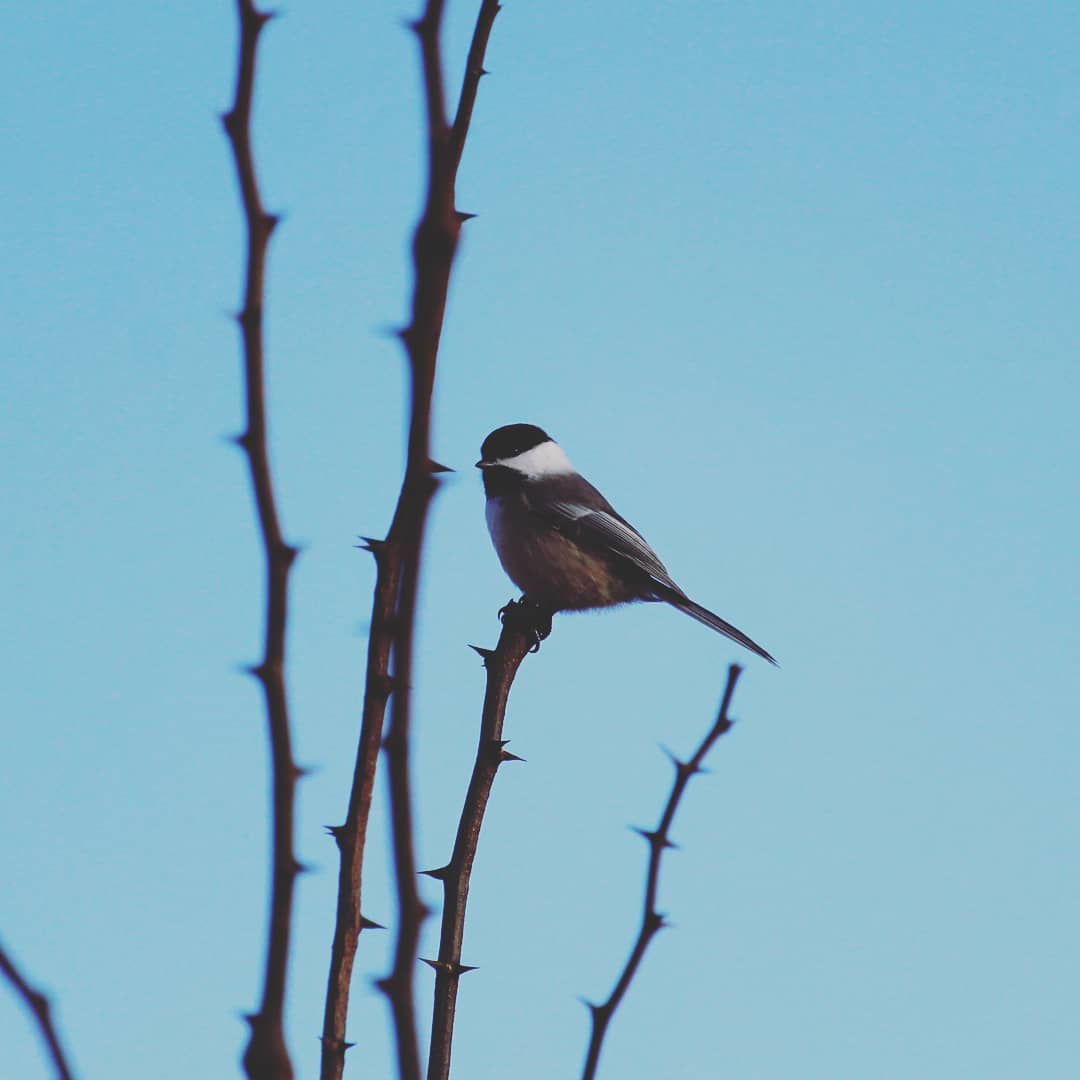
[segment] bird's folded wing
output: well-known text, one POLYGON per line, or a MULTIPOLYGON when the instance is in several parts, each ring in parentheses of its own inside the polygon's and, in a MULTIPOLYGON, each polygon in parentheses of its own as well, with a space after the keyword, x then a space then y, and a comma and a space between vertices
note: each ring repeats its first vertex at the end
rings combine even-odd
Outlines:
POLYGON ((646 578, 660 586, 658 598, 668 599, 671 591, 679 596, 684 595, 672 579, 660 559, 640 535, 613 511, 599 510, 571 502, 551 501, 538 506, 533 505, 533 510, 541 515, 555 528, 586 548, 607 553, 627 562, 642 572, 646 578))

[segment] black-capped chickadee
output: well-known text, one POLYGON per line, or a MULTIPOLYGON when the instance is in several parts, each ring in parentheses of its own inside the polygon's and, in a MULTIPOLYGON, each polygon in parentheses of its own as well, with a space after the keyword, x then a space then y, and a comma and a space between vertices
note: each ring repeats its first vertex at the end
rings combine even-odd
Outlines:
POLYGON ((486 518, 496 552, 508 576, 524 591, 525 599, 549 617, 556 611, 600 608, 635 601, 665 601, 774 664, 774 658, 734 626, 692 601, 674 582, 662 562, 636 530, 614 510, 600 492, 576 472, 563 450, 538 426, 519 423, 498 428, 483 441, 478 467, 482 470, 486 499, 486 518))

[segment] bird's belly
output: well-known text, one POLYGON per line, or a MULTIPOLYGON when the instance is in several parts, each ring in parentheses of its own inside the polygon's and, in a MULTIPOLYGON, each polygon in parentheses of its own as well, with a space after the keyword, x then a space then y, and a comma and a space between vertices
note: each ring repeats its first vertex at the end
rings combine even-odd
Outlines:
POLYGON ((614 562, 602 554, 582 548, 577 543, 540 521, 514 495, 488 499, 486 510, 487 521, 495 549, 506 573, 530 599, 546 604, 553 610, 577 610, 609 606, 642 598, 640 587, 626 581, 617 573, 614 562))

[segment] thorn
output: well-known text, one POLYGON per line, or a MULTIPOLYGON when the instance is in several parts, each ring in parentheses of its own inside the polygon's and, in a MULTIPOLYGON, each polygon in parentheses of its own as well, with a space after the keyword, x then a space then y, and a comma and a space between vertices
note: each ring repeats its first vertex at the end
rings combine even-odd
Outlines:
POLYGON ((340 1051, 342 1054, 356 1045, 355 1043, 323 1036, 316 1037, 324 1046, 333 1050, 340 1051))
POLYGON ((468 221, 476 218, 478 214, 455 210, 454 215, 459 224, 463 224, 468 221))
POLYGON ((275 230, 282 220, 282 215, 268 212, 262 213, 262 224, 267 231, 268 235, 272 235, 275 230))
POLYGON ((377 989, 387 996, 391 996, 392 980, 392 976, 388 976, 380 978, 374 979, 373 984, 377 989))
POLYGON ((514 761, 524 763, 525 759, 505 749, 508 744, 509 740, 493 740, 498 752, 498 758, 500 762, 507 762, 514 761))
POLYGON ((429 460, 428 466, 431 473, 435 474, 446 473, 452 473, 456 471, 452 468, 441 464, 432 460, 429 460))
POLYGON ((477 73, 478 78, 486 76, 492 73, 489 71, 491 70, 481 67, 477 73))
POLYGON ((442 867, 429 870, 420 871, 419 873, 440 881, 445 881, 451 866, 447 865, 442 867))
POLYGON ((465 965, 457 962, 433 960, 421 957, 420 960, 437 972, 441 972, 455 978, 457 978, 464 974, 477 969, 475 966, 465 965))
POLYGON ((489 649, 474 645, 468 645, 468 647, 474 650, 481 658, 486 666, 488 660, 494 655, 494 651, 489 649))
POLYGON ((260 662, 259 664, 241 665, 240 670, 244 673, 256 679, 261 682, 265 682, 267 674, 266 666, 260 662))
POLYGON ((699 770, 691 766, 690 762, 682 760, 672 751, 661 743, 660 748, 675 768, 677 773, 681 776, 685 774, 690 775, 699 770))
POLYGON ((339 849, 341 848, 346 834, 346 825, 338 826, 328 825, 323 827, 327 834, 333 838, 339 849))
POLYGON ((386 930, 385 926, 367 918, 361 915, 360 922, 360 930, 371 930, 371 929, 386 930))
POLYGON ((315 767, 307 766, 301 766, 295 763, 293 765, 293 775, 295 780, 300 780, 312 775, 317 771, 315 767))
POLYGON ((230 436, 224 436, 225 441, 234 445, 246 453, 250 450, 251 440, 251 436, 250 432, 244 432, 230 436))
POLYGON ((645 916, 645 929, 650 934, 654 934, 669 925, 666 921, 665 917, 661 912, 651 911, 645 916))
POLYGON ((386 549, 387 545, 385 540, 362 536, 358 536, 359 543, 354 546, 358 549, 369 551, 377 556, 383 553, 386 549))
POLYGON ((595 1017, 601 1010, 601 1006, 583 997, 579 997, 578 999, 590 1012, 595 1017))
POLYGON ((313 872, 313 867, 294 858, 292 861, 292 873, 296 876, 313 872))
POLYGON ((671 848, 676 848, 675 844, 655 831, 635 826, 630 826, 631 830, 637 833, 645 839, 653 847, 658 846, 662 849, 671 848))

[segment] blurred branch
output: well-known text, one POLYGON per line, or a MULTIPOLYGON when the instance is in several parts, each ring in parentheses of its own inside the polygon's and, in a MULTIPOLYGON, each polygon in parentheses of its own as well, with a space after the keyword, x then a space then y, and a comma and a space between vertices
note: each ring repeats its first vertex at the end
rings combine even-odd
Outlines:
POLYGON ((240 33, 235 101, 222 120, 233 151, 247 229, 247 253, 243 306, 238 316, 243 342, 247 428, 236 440, 247 456, 265 555, 266 577, 265 656, 251 671, 262 686, 265 698, 272 763, 273 847, 270 919, 263 991, 259 1012, 248 1016, 251 1032, 243 1060, 248 1076, 286 1080, 294 1075, 282 1028, 294 883, 299 867, 293 851, 294 797, 298 770, 293 760, 284 673, 288 575, 298 551, 284 541, 277 512, 268 453, 264 376, 263 323, 264 274, 267 245, 278 219, 264 210, 259 191, 251 141, 251 113, 259 35, 271 16, 256 10, 251 0, 237 0, 240 33))
POLYGON ((0 969, 10 982, 33 1014, 42 1039, 46 1045, 56 1072, 57 1080, 72 1080, 73 1075, 52 1020, 50 1003, 47 996, 30 985, 15 966, 4 949, 0 945, 0 969))
POLYGON ((588 1003, 592 1022, 591 1036, 582 1078, 588 1080, 595 1078, 604 1037, 613 1016, 635 975, 650 941, 666 924, 664 916, 656 909, 656 905, 661 859, 665 849, 673 846, 669 838, 670 828, 684 791, 691 777, 702 770, 702 762, 715 742, 733 726, 728 714, 735 686, 742 669, 733 663, 729 668, 727 682, 716 720, 688 762, 672 757, 676 775, 665 807, 655 830, 637 830, 648 842, 650 851, 648 864, 641 926, 626 963, 607 1001, 600 1005, 588 1003))
POLYGON ((485 811, 497 770, 504 761, 520 759, 506 751, 502 733, 508 696, 519 666, 536 639, 535 634, 508 613, 495 651, 474 647, 483 659, 488 674, 475 762, 465 799, 450 861, 445 867, 427 873, 444 884, 444 902, 438 960, 427 962, 436 972, 428 1080, 447 1080, 449 1075, 459 976, 473 969, 461 963, 465 916, 472 870, 485 811))

